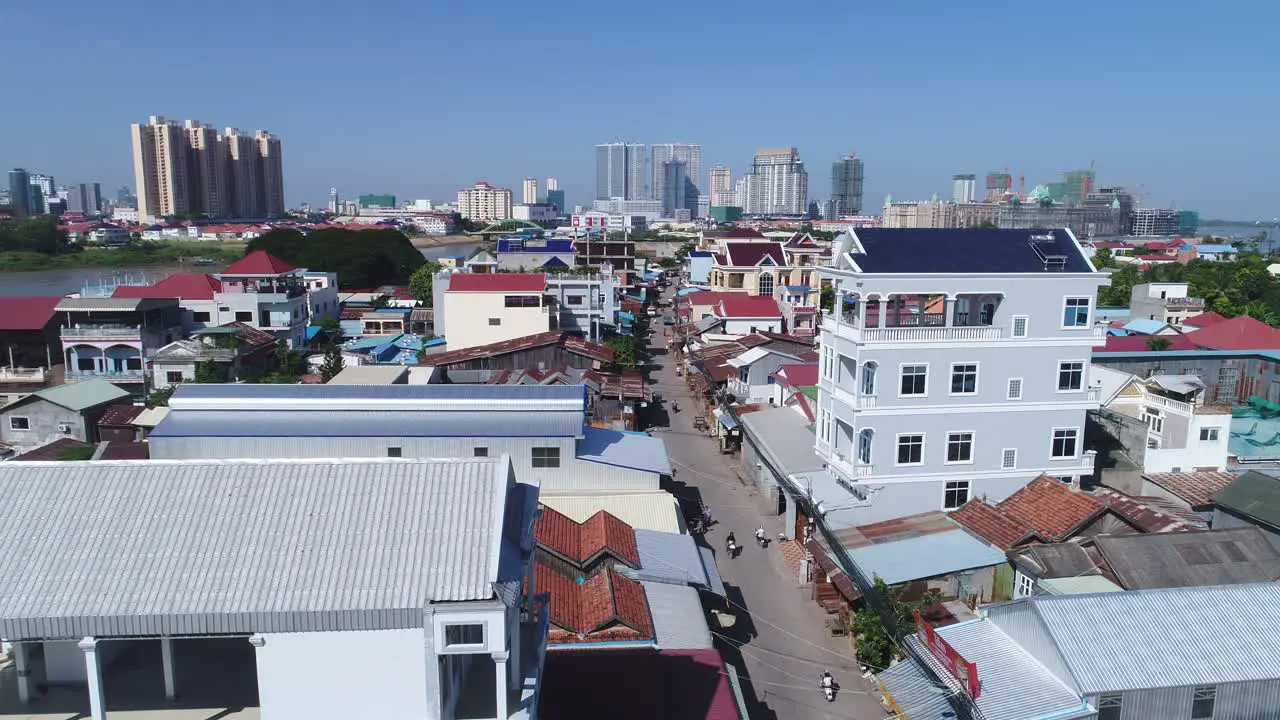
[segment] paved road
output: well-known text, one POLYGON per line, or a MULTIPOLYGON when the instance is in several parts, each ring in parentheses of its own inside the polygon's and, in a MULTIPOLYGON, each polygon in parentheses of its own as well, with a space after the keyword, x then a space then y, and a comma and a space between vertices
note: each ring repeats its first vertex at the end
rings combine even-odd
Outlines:
POLYGON ((683 500, 699 498, 710 507, 717 523, 707 535, 707 541, 717 552, 717 566, 729 590, 730 599, 748 610, 734 628, 721 637, 729 650, 726 657, 749 676, 748 695, 753 691, 757 705, 752 710, 752 720, 825 720, 834 719, 878 720, 887 716, 870 684, 861 678, 848 639, 827 637, 823 623, 826 615, 815 603, 803 596, 776 548, 761 549, 753 540, 754 529, 762 523, 771 538, 781 530, 780 518, 762 516, 757 497, 739 478, 734 470, 739 457, 719 454, 716 441, 693 427, 687 386, 667 360, 661 326, 655 326, 649 348, 652 359, 661 366, 653 375, 667 410, 675 400, 682 411, 668 414, 669 425, 654 434, 664 439, 676 473, 677 489, 683 500), (835 702, 827 703, 817 684, 823 669, 831 672, 842 689, 835 702), (737 558, 729 559, 724 554, 725 537, 731 530, 743 546, 737 558))

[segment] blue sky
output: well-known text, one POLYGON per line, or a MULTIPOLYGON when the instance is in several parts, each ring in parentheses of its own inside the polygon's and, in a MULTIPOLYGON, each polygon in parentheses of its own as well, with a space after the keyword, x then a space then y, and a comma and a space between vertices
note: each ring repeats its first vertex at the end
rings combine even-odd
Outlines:
POLYGON ((392 192, 402 198, 452 199, 458 188, 481 179, 517 189, 523 176, 558 177, 570 203, 587 202, 593 191, 593 145, 610 140, 702 142, 704 170, 720 162, 741 173, 756 147, 796 145, 810 170, 810 198, 826 197, 831 159, 854 150, 866 160, 866 204, 947 194, 951 173, 1008 169, 1031 185, 1095 161, 1100 183, 1142 187, 1149 205, 1200 209, 1203 215, 1244 219, 1280 216, 1280 144, 1277 140, 1280 4, 1134 0, 1096 5, 991 1, 984 3, 875 3, 651 0, 640 5, 577 0, 341 3, 332 0, 196 3, 66 0, 54 8, 28 3, 0 4, 0 23, 11 81, 0 104, 0 165, 53 173, 59 182, 101 181, 107 194, 133 179, 127 126, 156 114, 278 133, 284 141, 288 201, 323 203, 331 185, 347 197, 363 192, 392 192))

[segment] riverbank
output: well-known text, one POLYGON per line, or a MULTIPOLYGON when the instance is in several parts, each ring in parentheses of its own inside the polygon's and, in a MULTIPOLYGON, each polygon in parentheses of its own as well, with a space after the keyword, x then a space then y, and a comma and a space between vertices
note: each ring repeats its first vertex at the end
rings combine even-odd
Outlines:
POLYGON ((26 252, 0 252, 0 272, 24 272, 82 268, 91 269, 111 269, 156 266, 186 265, 198 258, 207 259, 218 265, 226 265, 243 256, 245 245, 239 242, 144 242, 118 248, 87 248, 79 252, 54 255, 26 252))

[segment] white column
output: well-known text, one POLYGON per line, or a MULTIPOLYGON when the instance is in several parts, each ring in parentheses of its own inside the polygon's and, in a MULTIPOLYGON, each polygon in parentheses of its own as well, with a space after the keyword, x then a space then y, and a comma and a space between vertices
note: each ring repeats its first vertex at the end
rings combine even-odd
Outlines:
POLYGON ((19 701, 24 704, 31 701, 31 671, 29 665, 29 645, 25 643, 13 643, 13 650, 17 680, 17 686, 19 701))
POLYGON ((436 630, 434 619, 435 613, 434 609, 429 608, 424 611, 424 650, 425 658, 426 720, 441 720, 443 704, 441 689, 441 668, 440 657, 436 650, 435 634, 436 630))
POLYGON ((171 701, 175 699, 176 694, 175 689, 175 681, 173 661, 172 639, 168 637, 162 637, 161 642, 163 674, 166 699, 171 701))
POLYGON ((945 297, 944 308, 945 315, 944 322, 945 327, 955 327, 957 298, 949 295, 945 297))
POLYGON ((94 637, 85 637, 78 644, 79 649, 83 651, 85 656, 86 670, 90 708, 90 717, 94 720, 105 720, 105 702, 102 671, 99 660, 96 646, 98 642, 94 637))
POLYGON ((507 668, 508 652, 492 653, 495 664, 495 690, 496 696, 497 720, 504 720, 509 717, 508 709, 507 668))

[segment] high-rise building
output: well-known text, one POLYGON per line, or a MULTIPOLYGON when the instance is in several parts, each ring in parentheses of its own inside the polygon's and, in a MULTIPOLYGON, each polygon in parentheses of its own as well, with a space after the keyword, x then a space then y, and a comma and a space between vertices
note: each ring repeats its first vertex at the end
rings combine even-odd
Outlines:
POLYGON ((550 177, 546 179, 546 189, 549 191, 559 190, 558 181, 555 177, 550 177))
POLYGON ((952 176, 953 185, 952 192, 952 201, 956 203, 970 203, 975 200, 976 184, 976 176, 973 174, 957 174, 952 176))
POLYGON ((478 182, 471 187, 458 191, 458 212, 464 219, 486 221, 506 220, 512 218, 512 193, 510 189, 495 187, 486 182, 478 182))
POLYGON ((188 120, 183 124, 186 137, 187 168, 190 181, 188 199, 190 213, 212 217, 229 217, 233 215, 230 200, 227 148, 214 127, 197 121, 188 120))
POLYGON ((75 186, 60 188, 58 197, 65 202, 67 211, 81 212, 87 215, 97 215, 103 211, 101 195, 100 183, 82 183, 75 186))
POLYGON ((662 218, 675 218, 678 210, 696 210, 696 206, 689 207, 687 191, 692 187, 688 175, 688 165, 680 160, 664 160, 661 165, 661 177, 654 177, 662 191, 662 196, 660 197, 662 218))
POLYGON ((864 170, 863 161, 852 154, 842 156, 833 162, 831 180, 831 210, 835 217, 860 214, 863 206, 863 190, 864 170))
POLYGON ((327 208, 330 213, 337 214, 339 209, 339 200, 337 188, 331 188, 329 195, 329 200, 327 208))
POLYGON ((164 217, 190 213, 187 143, 183 127, 160 116, 151 116, 147 124, 133 124, 131 128, 136 185, 138 194, 137 207, 140 219, 147 223, 164 217))
POLYGON ((671 161, 678 161, 685 164, 685 180, 686 186, 683 193, 688 203, 681 206, 696 212, 698 197, 702 196, 701 175, 702 168, 701 161, 702 148, 700 144, 677 143, 651 144, 651 163, 652 173, 650 189, 652 199, 661 200, 667 195, 664 185, 665 172, 662 164, 671 161))
POLYGON ((57 190, 53 176, 39 173, 30 173, 28 181, 30 186, 39 188, 40 192, 40 204, 32 206, 32 213, 49 213, 48 200, 58 197, 57 190))
POLYGON ((710 205, 717 207, 733 206, 735 202, 733 189, 731 168, 717 164, 710 172, 709 193, 710 205))
POLYGON ((223 138, 227 148, 231 197, 234 210, 233 217, 246 218, 258 218, 264 214, 259 204, 261 193, 259 186, 259 157, 254 138, 235 128, 227 128, 224 132, 223 138))
POLYGON ((596 182, 596 199, 603 200, 618 198, 629 200, 647 199, 645 186, 646 168, 646 146, 642 144, 620 143, 609 143, 596 146, 597 177, 596 182))
POLYGON ((1007 172, 988 172, 985 179, 987 199, 998 199, 1006 193, 1012 192, 1012 175, 1007 172))
MULTIPOLYGON (((565 191, 560 189, 549 187, 546 193, 546 204, 550 206, 557 215, 561 215, 566 212, 565 197, 565 191)), ((554 181, 554 179, 549 179, 549 182, 554 181)))
POLYGON ((750 172, 744 176, 745 184, 744 212, 749 215, 806 215, 808 207, 808 175, 795 147, 763 149, 756 152, 750 172))
POLYGON ((522 203, 526 205, 532 205, 539 203, 538 190, 538 182, 536 178, 531 177, 527 177, 523 180, 522 189, 522 203))
POLYGON ((136 207, 137 197, 129 187, 125 186, 121 186, 117 191, 116 200, 116 205, 123 207, 136 207))
POLYGON ((281 142, 278 137, 264 130, 258 130, 254 136, 254 140, 257 157, 257 166, 258 206, 261 213, 268 217, 278 217, 284 215, 286 210, 283 182, 283 171, 281 142))
POLYGON ((24 217, 32 214, 30 203, 29 178, 28 174, 23 168, 16 168, 8 172, 9 201, 12 214, 18 217, 24 217))

